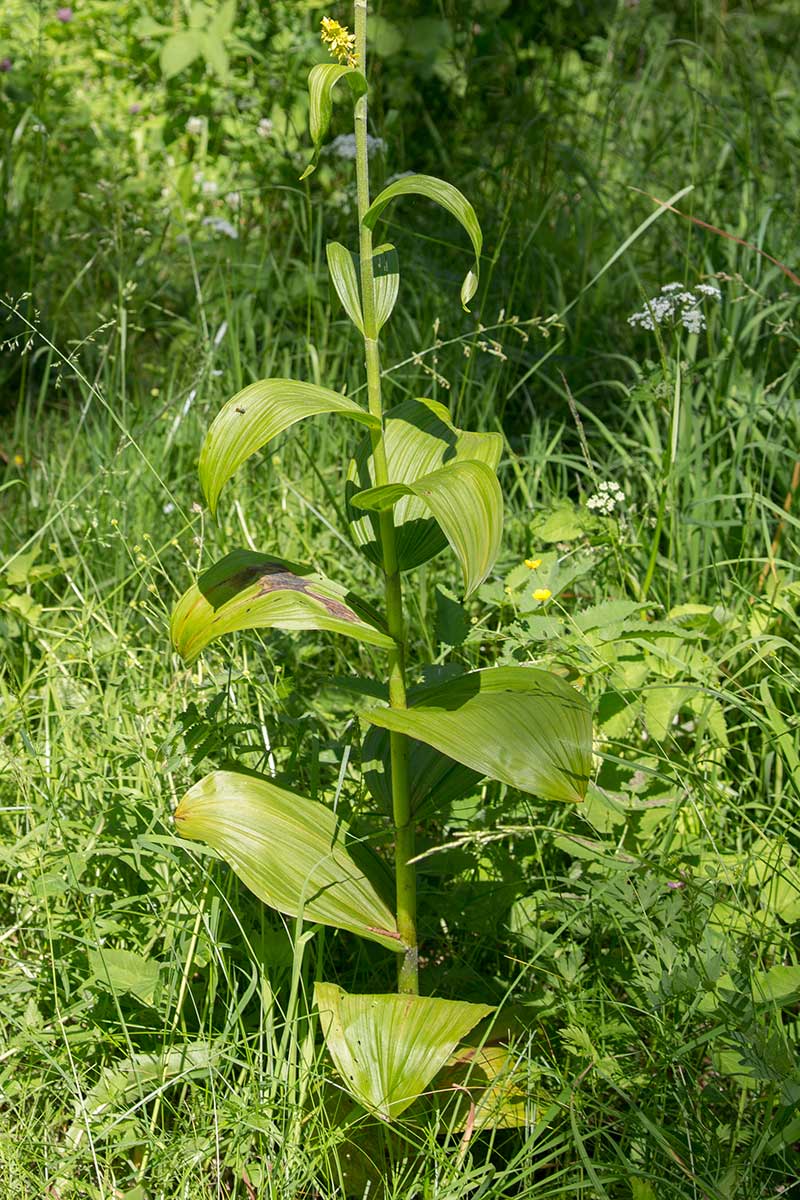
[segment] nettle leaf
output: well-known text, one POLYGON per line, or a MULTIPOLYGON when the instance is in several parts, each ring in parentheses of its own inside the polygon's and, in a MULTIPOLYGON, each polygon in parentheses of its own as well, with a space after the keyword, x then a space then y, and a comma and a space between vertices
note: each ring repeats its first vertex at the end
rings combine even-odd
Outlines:
POLYGON ((460 191, 452 185, 435 177, 426 175, 410 175, 397 180, 382 191, 372 203, 362 219, 367 228, 373 229, 386 206, 394 199, 403 195, 418 195, 433 200, 455 217, 469 235, 475 254, 475 268, 467 273, 461 288, 461 301, 465 310, 477 290, 479 277, 480 258, 482 247, 482 233, 474 209, 460 191))
POLYGON ((391 484, 367 490, 351 497, 351 505, 365 510, 380 512, 392 507, 405 496, 415 496, 423 502, 433 515, 460 563, 464 579, 465 597, 469 597, 487 577, 493 566, 500 548, 503 523, 503 501, 501 489, 494 471, 484 463, 476 461, 452 462, 410 484, 391 484))
POLYGON ((176 828, 181 836, 202 841, 219 853, 245 885, 263 902, 283 913, 350 931, 395 951, 403 947, 387 897, 390 891, 387 873, 378 858, 348 838, 347 826, 325 805, 278 787, 266 780, 227 771, 215 771, 194 785, 185 795, 175 812, 176 828))
POLYGON ((475 771, 545 799, 574 802, 583 801, 591 772, 592 722, 588 701, 566 682, 543 670, 525 667, 502 667, 475 671, 421 691, 406 710, 389 708, 364 711, 365 718, 379 727, 419 739, 475 771))
POLYGON ((220 37, 224 37, 231 33, 233 29, 236 17, 236 0, 224 0, 214 16, 209 27, 210 31, 220 37))
POLYGON ((311 138, 314 146, 313 156, 300 178, 304 179, 315 170, 322 144, 330 124, 333 108, 332 95, 334 87, 341 79, 345 79, 350 89, 354 103, 368 91, 366 78, 360 70, 349 66, 330 63, 314 65, 309 74, 308 81, 309 103, 309 122, 311 138))
POLYGON ((421 1094, 449 1059, 457 1045, 477 1023, 494 1010, 486 1005, 409 995, 353 995, 332 984, 316 983, 314 994, 327 1047, 338 1071, 352 1095, 363 1105, 387 1121, 396 1118, 421 1094))
POLYGON ((165 79, 170 79, 179 74, 203 53, 203 39, 201 34, 193 31, 185 30, 176 33, 169 37, 162 46, 160 57, 160 66, 165 79))
MULTIPOLYGON (((361 301, 360 278, 360 256, 355 254, 339 243, 333 242, 326 245, 326 253, 331 278, 338 296, 349 317, 360 332, 365 334, 361 301)), ((377 331, 381 329, 390 316, 397 298, 399 287, 399 266, 395 248, 388 243, 375 249, 373 253, 373 275, 375 299, 375 315, 377 331)))
POLYGON ((199 470, 201 485, 213 514, 223 486, 247 458, 298 421, 311 416, 332 413, 352 419, 373 428, 381 427, 378 419, 344 396, 313 384, 287 379, 270 379, 253 383, 235 395, 223 406, 208 431, 200 453, 199 470))
MULTIPOLYGON (((458 462, 478 462, 486 464, 493 472, 499 464, 503 443, 500 433, 478 433, 463 431, 455 427, 445 406, 431 399, 407 400, 388 412, 384 424, 384 443, 389 475, 396 485, 412 485, 442 468, 458 462)), ((447 537, 432 514, 428 501, 408 491, 394 506, 398 560, 402 571, 408 571, 429 560, 447 546, 447 537)), ((371 442, 368 438, 363 440, 348 471, 347 506, 352 536, 370 560, 377 564, 382 562, 377 516, 361 516, 353 503, 355 496, 373 487, 375 481, 371 442)))
POLYGON ((190 663, 213 640, 236 631, 257 628, 276 628, 292 631, 318 629, 343 634, 369 644, 390 648, 394 643, 388 634, 379 628, 379 618, 362 602, 351 596, 347 590, 313 571, 312 567, 245 550, 237 550, 227 555, 203 574, 183 595, 173 611, 170 628, 173 645, 182 658, 190 663))
POLYGON ((128 950, 105 947, 89 951, 91 979, 115 993, 130 993, 147 1005, 152 1005, 159 982, 159 966, 158 962, 128 950))
POLYGON ((202 35, 202 51, 207 64, 214 70, 222 83, 227 82, 229 75, 229 59, 221 35, 210 29, 202 35))

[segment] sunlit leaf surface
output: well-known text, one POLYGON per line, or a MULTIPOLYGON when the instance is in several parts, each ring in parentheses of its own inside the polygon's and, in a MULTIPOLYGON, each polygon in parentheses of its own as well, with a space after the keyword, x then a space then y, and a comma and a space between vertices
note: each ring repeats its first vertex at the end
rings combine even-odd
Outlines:
MULTIPOLYGON (((406 401, 389 411, 384 424, 384 439, 389 475, 393 484, 411 485, 449 464, 464 461, 485 463, 493 472, 499 464, 503 443, 501 434, 463 431, 455 427, 445 406, 433 400, 414 399, 406 401)), ((407 571, 429 560, 447 546, 447 538, 432 515, 428 502, 413 494, 404 494, 394 507, 397 551, 401 570, 407 571)), ((348 512, 352 537, 374 563, 381 563, 377 517, 363 514, 352 505, 354 495, 374 486, 374 471, 371 453, 371 441, 363 439, 348 473, 348 512)))
POLYGON ((368 490, 352 497, 351 504, 355 507, 379 512, 396 504, 405 496, 412 495, 422 501, 435 518, 461 565, 466 596, 471 595, 486 578, 494 565, 500 547, 503 519, 503 501, 501 489, 494 471, 484 463, 475 461, 455 461, 409 484, 392 484, 368 490))
POLYGON ((333 89, 340 79, 345 79, 354 101, 367 92, 367 82, 362 72, 350 66, 327 63, 315 65, 310 71, 308 81, 309 105, 309 126, 314 152, 311 160, 300 178, 304 179, 313 172, 317 164, 322 143, 327 133, 332 115, 333 89))
POLYGON ((325 388, 296 380, 278 378, 259 381, 250 385, 232 397, 221 409, 208 431, 200 453, 199 472, 202 487, 213 514, 223 486, 247 458, 298 421, 311 416, 334 413, 377 429, 378 420, 346 397, 325 388))
POLYGON ((255 628, 277 628, 285 630, 319 629, 346 635, 362 642, 390 648, 393 640, 377 626, 378 619, 365 604, 350 596, 346 589, 314 572, 311 567, 245 550, 237 550, 227 555, 203 574, 181 597, 172 615, 170 631, 174 647, 185 660, 191 662, 213 640, 231 632, 255 628))
POLYGON ((443 180, 427 175, 410 175, 398 179, 383 190, 372 203, 363 218, 363 223, 373 230, 385 207, 395 198, 405 195, 421 196, 436 202, 453 216, 464 228, 471 240, 475 256, 475 266, 467 274, 461 287, 461 301, 465 310, 477 290, 482 242, 482 234, 474 208, 457 188, 443 180))
POLYGON ((349 1091, 363 1105, 387 1120, 395 1119, 423 1092, 438 1071, 448 1060, 461 1039, 483 1018, 494 1010, 485 1005, 408 995, 353 995, 332 984, 316 983, 314 993, 328 1050, 349 1091))
POLYGON ((419 739, 474 770, 544 799, 579 802, 585 797, 591 769, 592 724, 589 704, 576 690, 558 677, 534 667, 501 667, 472 672, 430 688, 406 710, 386 708, 366 711, 365 717, 377 726, 419 739))
POLYGON ((294 917, 302 913, 305 920, 345 929, 397 951, 402 948, 395 920, 387 899, 391 887, 384 867, 376 857, 349 839, 346 825, 325 805, 278 787, 266 780, 227 771, 215 771, 194 785, 185 795, 175 812, 176 828, 181 836, 205 842, 220 854, 246 886, 269 906, 294 917))

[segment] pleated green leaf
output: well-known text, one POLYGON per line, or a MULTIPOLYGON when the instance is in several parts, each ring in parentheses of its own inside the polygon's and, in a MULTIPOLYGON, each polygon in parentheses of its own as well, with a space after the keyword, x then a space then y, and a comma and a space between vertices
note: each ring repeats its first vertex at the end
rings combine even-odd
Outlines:
MULTIPOLYGON (((409 746, 409 765, 410 803, 412 812, 419 819, 473 792, 483 776, 419 740, 411 739, 409 746)), ((362 764, 364 781, 371 794, 387 815, 392 814, 390 752, 390 738, 387 730, 372 725, 364 739, 362 749, 362 764)), ((412 688, 409 693, 410 699, 424 690, 412 688)))
POLYGON ((411 495, 420 499, 433 515, 460 563, 464 580, 465 596, 469 597, 484 581, 494 565, 501 543, 503 520, 503 501, 501 489, 494 471, 484 463, 476 461, 452 462, 410 484, 391 484, 366 490, 352 497, 351 505, 365 510, 380 512, 395 505, 403 497, 411 495))
POLYGON ((228 771, 215 771, 191 787, 175 810, 175 824, 180 836, 204 842, 218 852, 245 885, 265 903, 283 913, 347 930, 396 951, 403 948, 388 900, 388 878, 380 861, 360 846, 349 841, 347 828, 328 807, 261 779, 228 771))
POLYGON ((326 254, 330 275, 339 299, 352 322, 363 336, 364 330, 356 256, 339 242, 329 242, 326 247, 326 254))
POLYGON ((434 201, 451 214, 464 228, 471 240, 475 256, 475 266, 467 274, 461 287, 461 301, 465 310, 477 290, 482 246, 482 233, 474 209, 460 191, 452 185, 435 177, 424 175, 410 175, 397 180, 384 189, 372 203, 362 219, 367 228, 373 229, 386 206, 394 199, 403 195, 419 195, 434 201))
POLYGON ((400 279, 398 257, 395 247, 388 243, 375 248, 373 255, 373 275, 375 295, 375 312, 377 329, 380 330, 391 315, 398 295, 400 279))
POLYGON ((394 644, 388 634, 379 628, 379 619, 366 604, 351 596, 347 590, 318 574, 309 566, 245 550, 237 550, 227 555, 204 573, 183 595, 173 611, 170 629, 173 644, 180 656, 190 663, 213 640, 235 631, 256 628, 276 628, 293 631, 319 629, 346 635, 364 643, 389 648, 394 644))
POLYGON ((475 771, 545 799, 580 803, 584 799, 591 771, 592 725, 590 708, 586 700, 566 682, 543 670, 525 667, 502 667, 475 671, 427 689, 405 710, 387 708, 366 711, 363 715, 376 726, 419 739, 475 771))
POLYGON ((322 144, 329 127, 333 111, 332 95, 334 87, 341 79, 345 79, 350 89, 354 102, 367 92, 367 82, 362 72, 352 67, 330 63, 314 65, 309 74, 308 81, 309 103, 309 122, 311 138, 314 146, 313 156, 300 178, 304 179, 313 172, 317 164, 322 144))
MULTIPOLYGON (((494 472, 499 464, 503 443, 501 434, 466 432, 455 427, 445 406, 431 399, 412 399, 404 402, 388 412, 384 427, 384 440, 389 476, 395 483, 411 485, 448 464, 463 461, 483 462, 494 472)), ((427 501, 413 494, 404 494, 395 505, 396 544, 401 571, 407 571, 429 560, 447 546, 447 538, 433 517, 427 501)), ((372 487, 375 481, 370 439, 364 438, 348 471, 347 505, 351 534, 370 560, 379 565, 382 561, 377 517, 362 514, 353 505, 354 496, 372 487)))
MULTIPOLYGON (((356 328, 363 334, 364 330, 359 274, 360 268, 360 256, 353 253, 339 243, 333 242, 327 245, 326 252, 330 275, 339 299, 356 328)), ((396 250, 389 243, 376 248, 373 254, 373 271, 376 325, 379 332, 391 314, 399 290, 399 270, 396 250)))
POLYGON ((317 983, 314 992, 326 1044, 336 1067, 350 1093, 364 1106, 386 1120, 395 1119, 420 1095, 451 1056, 456 1046, 477 1023, 494 1010, 485 1005, 408 995, 352 995, 333 984, 317 983))
POLYGON ((213 514, 223 486, 247 458, 295 423, 307 417, 329 413, 335 413, 371 427, 379 427, 378 420, 347 397, 310 383, 278 378, 259 381, 250 385, 232 397, 221 409, 208 431, 200 453, 199 472, 202 487, 213 514))

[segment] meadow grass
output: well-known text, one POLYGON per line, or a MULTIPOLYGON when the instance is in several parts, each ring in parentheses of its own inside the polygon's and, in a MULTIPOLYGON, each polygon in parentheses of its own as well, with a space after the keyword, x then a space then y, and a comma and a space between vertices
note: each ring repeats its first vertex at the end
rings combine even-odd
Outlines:
POLYGON ((8 384, 23 397, 3 418, 0 722, 0 963, 0 1185, 7 1196, 117 1198, 471 1197, 576 1197, 580 1200, 753 1200, 797 1191, 797 921, 800 916, 797 610, 797 288, 779 268, 748 248, 665 214, 588 287, 652 208, 624 187, 698 184, 679 207, 785 260, 798 191, 785 92, 797 75, 751 13, 715 27, 706 7, 696 9, 697 41, 681 58, 660 12, 644 29, 643 69, 623 76, 634 36, 621 15, 609 26, 607 55, 593 73, 580 56, 551 56, 535 81, 544 136, 531 156, 512 154, 510 137, 483 141, 474 173, 495 209, 483 333, 462 318, 434 326, 455 292, 433 229, 430 261, 408 254, 408 275, 425 278, 390 338, 387 383, 393 400, 421 393, 448 401, 459 424, 505 431, 501 477, 507 505, 503 555, 491 580, 463 607, 448 563, 434 560, 410 599, 415 661, 472 665, 537 661, 578 682, 595 705, 597 783, 582 811, 543 805, 492 783, 436 815, 420 866, 425 988, 458 999, 491 997, 513 1055, 526 1123, 465 1136, 459 1122, 423 1110, 387 1128, 344 1097, 319 1044, 310 990, 321 975, 365 992, 392 986, 388 956, 343 934, 305 930, 258 905, 220 861, 175 838, 170 812, 197 774, 232 762, 278 774, 307 795, 340 805, 366 837, 386 837, 357 781, 362 738, 354 676, 377 674, 371 653, 328 638, 243 634, 188 672, 169 651, 167 617, 188 575, 237 543, 332 567, 336 563, 374 600, 375 576, 325 515, 342 507, 346 445, 328 425, 304 426, 248 470, 216 524, 201 510, 196 456, 211 415, 237 389, 268 374, 300 376, 358 395, 363 383, 356 342, 321 285, 325 238, 337 233, 311 214, 301 190, 282 193, 242 252, 189 239, 163 266, 184 306, 131 300, 119 262, 98 313, 78 304, 82 275, 61 280, 58 318, 40 317, 27 354, 7 347, 8 384), (625 318, 660 285, 685 274, 724 289, 704 333, 679 344, 630 331, 625 318), (605 518, 586 506, 604 479, 619 482, 626 504, 605 518), (560 318, 548 332, 509 321, 533 314, 560 318), (534 581, 554 592, 544 606, 531 600, 534 581), (624 109, 628 151, 615 130, 624 109))

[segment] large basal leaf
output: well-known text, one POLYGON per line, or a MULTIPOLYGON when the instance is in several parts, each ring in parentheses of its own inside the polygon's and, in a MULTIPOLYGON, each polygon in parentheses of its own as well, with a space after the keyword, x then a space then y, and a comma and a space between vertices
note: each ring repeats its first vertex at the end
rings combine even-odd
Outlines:
MULTIPOLYGON (((353 323, 363 336, 365 331, 361 300, 360 277, 360 256, 353 253, 338 242, 327 243, 326 252, 330 275, 339 299, 353 323)), ((378 333, 392 312, 399 290, 399 270, 396 251, 392 245, 386 243, 373 251, 373 273, 376 326, 378 333)))
POLYGON ((419 195, 434 201, 449 212, 462 226, 470 237, 475 255, 475 267, 467 273, 461 288, 461 303, 466 310, 478 287, 480 259, 482 247, 482 233, 474 209, 460 191, 452 185, 435 177, 424 175, 411 175, 398 179, 383 190, 372 203, 362 219, 367 228, 373 229, 386 206, 394 199, 403 195, 419 195))
POLYGON ((559 678, 537 668, 503 667, 472 672, 430 688, 406 710, 388 708, 366 711, 363 715, 375 725, 419 739, 474 770, 544 799, 579 802, 585 797, 591 769, 592 726, 589 704, 576 690, 559 678))
POLYGON ((199 462, 199 473, 202 487, 213 514, 223 486, 247 458, 295 423, 307 417, 330 413, 335 413, 373 428, 379 427, 379 420, 346 397, 322 387, 303 382, 280 378, 260 381, 250 385, 235 395, 223 406, 208 431, 202 447, 199 462))
POLYGON ((482 1019, 494 1011, 487 1005, 407 995, 353 995, 332 984, 316 983, 314 993, 328 1050, 350 1093, 363 1105, 388 1121, 397 1117, 423 1092, 438 1071, 449 1059, 458 1043, 482 1019))
POLYGON ((327 133, 332 115, 332 95, 335 85, 343 78, 349 86, 354 102, 367 92, 367 82, 362 72, 356 68, 344 65, 325 63, 314 66, 309 73, 308 81, 309 103, 309 124, 311 137, 314 147, 313 157, 300 178, 304 179, 313 172, 316 166, 323 141, 327 133))
POLYGON ((393 645, 392 638, 378 627, 378 619, 363 602, 356 600, 342 587, 312 571, 311 567, 245 550, 237 550, 227 555, 203 574, 183 595, 173 611, 170 628, 173 645, 182 658, 190 663, 213 640, 231 632, 255 628, 277 628, 285 630, 322 629, 352 637, 362 642, 389 648, 393 645))
MULTIPOLYGON (((448 464, 464 461, 478 461, 496 471, 502 452, 503 442, 501 434, 463 431, 455 427, 445 406, 431 399, 412 399, 404 402, 388 412, 384 425, 384 440, 389 476, 393 483, 410 485, 448 464)), ((427 561, 446 547, 447 540, 425 500, 410 494, 401 498, 394 508, 398 560, 402 571, 407 571, 427 561)), ((352 537, 376 565, 382 562, 377 517, 363 516, 353 507, 352 500, 356 494, 372 487, 375 481, 370 439, 361 442, 348 472, 347 505, 352 537)))
POLYGON ((502 493, 494 471, 481 461, 455 461, 408 484, 394 483, 364 491, 351 497, 351 505, 365 510, 380 512, 395 505, 405 496, 415 496, 424 503, 434 517, 459 561, 464 579, 465 597, 469 597, 485 580, 493 566, 500 548, 503 523, 503 502, 502 493))
POLYGON ((176 827, 181 836, 202 841, 217 851, 249 889, 267 904, 281 912, 350 931, 398 952, 402 947, 395 920, 386 898, 389 889, 386 871, 376 857, 348 839, 347 828, 327 806, 278 787, 268 781, 228 771, 216 771, 199 781, 186 793, 175 812, 176 827))

